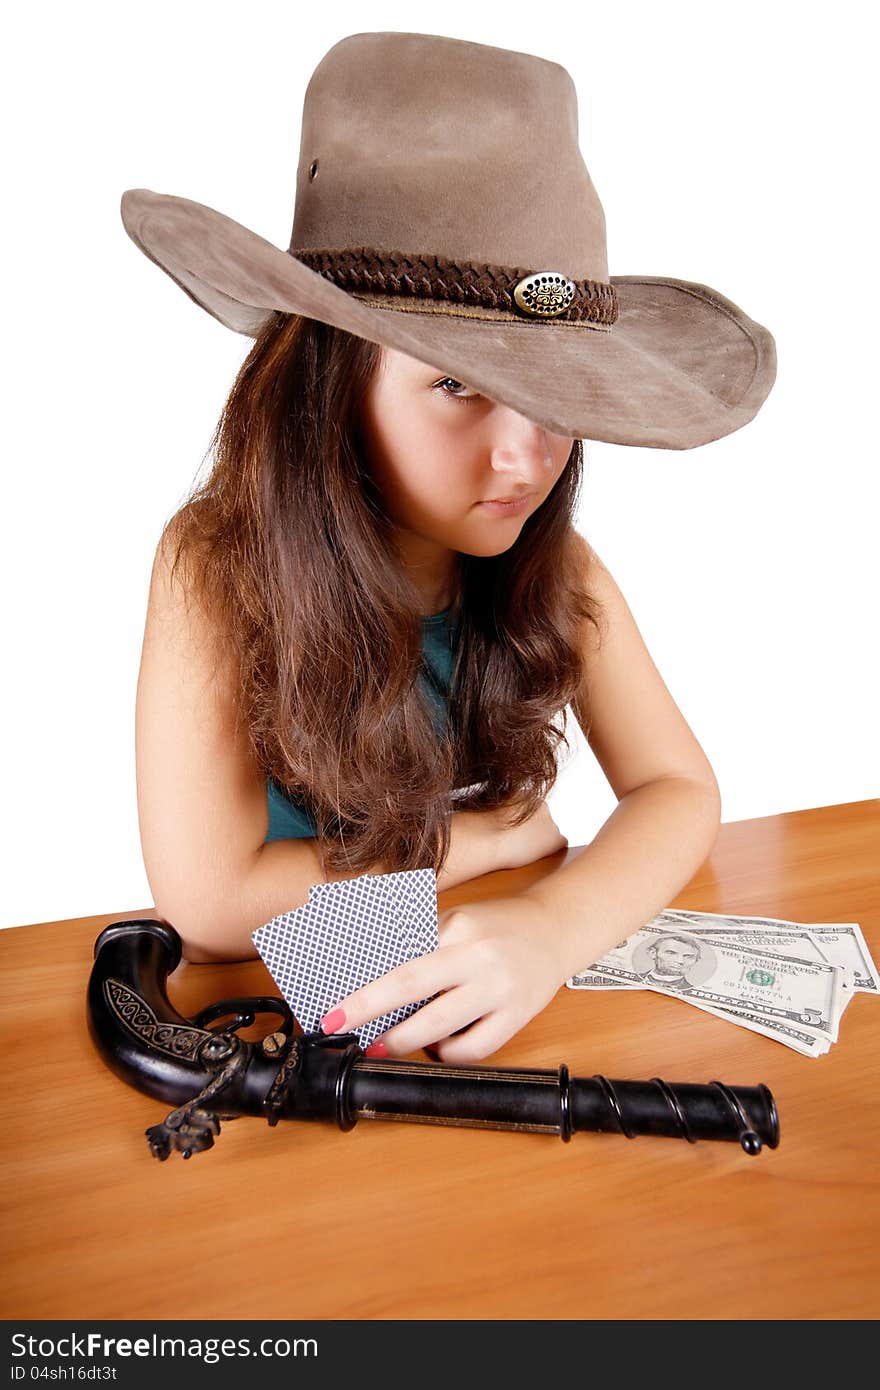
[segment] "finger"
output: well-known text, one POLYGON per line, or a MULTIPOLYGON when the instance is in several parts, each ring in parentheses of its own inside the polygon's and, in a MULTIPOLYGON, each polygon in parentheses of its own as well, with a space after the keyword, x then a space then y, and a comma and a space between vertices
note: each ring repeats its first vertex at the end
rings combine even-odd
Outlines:
POLYGON ((435 1045, 435 1053, 442 1063, 467 1065, 476 1063, 490 1056, 512 1037, 516 1029, 505 1022, 505 1016, 499 1011, 493 1011, 486 1014, 458 1037, 448 1037, 435 1045))
POLYGON ((479 996, 465 986, 459 986, 441 994, 408 1018, 403 1020, 375 1039, 372 1047, 381 1042, 384 1050, 377 1050, 369 1055, 404 1056, 466 1028, 484 1013, 485 1006, 479 996))
MULTIPOLYGON (((437 1048, 440 1040, 430 1044, 424 1044, 422 1049, 429 1057, 438 1062, 443 1061, 437 1048)), ((455 1031, 451 1036, 457 1036, 466 1032, 467 1026, 455 1031)))
POLYGON ((351 1030, 408 1004, 429 1000, 441 990, 457 984, 458 959, 449 951, 438 950, 403 963, 344 998, 322 1018, 319 1025, 324 1032, 331 1033, 351 1030))

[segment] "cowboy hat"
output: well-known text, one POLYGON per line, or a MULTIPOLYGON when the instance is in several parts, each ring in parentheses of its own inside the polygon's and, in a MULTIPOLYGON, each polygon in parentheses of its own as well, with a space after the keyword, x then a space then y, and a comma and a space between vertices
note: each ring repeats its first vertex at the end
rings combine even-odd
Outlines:
POLYGON ((773 386, 776 369, 775 341, 769 331, 713 288, 666 276, 608 275, 604 212, 579 149, 576 89, 566 68, 536 56, 447 37, 399 32, 352 34, 334 45, 317 66, 305 91, 291 241, 286 251, 220 212, 188 199, 140 188, 126 190, 120 203, 123 223, 132 240, 196 302, 229 328, 253 338, 274 311, 308 316, 417 358, 558 434, 628 445, 686 450, 729 434, 752 420, 773 386))

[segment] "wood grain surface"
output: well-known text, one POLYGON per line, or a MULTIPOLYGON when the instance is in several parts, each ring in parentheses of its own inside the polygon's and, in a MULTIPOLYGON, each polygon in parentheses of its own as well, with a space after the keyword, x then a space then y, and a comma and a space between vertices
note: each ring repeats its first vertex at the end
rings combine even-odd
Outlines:
MULTIPOLYGON (((637 1319, 869 1319, 880 1314, 880 1202, 878 1198, 880 999, 858 993, 841 1021, 839 1041, 824 1058, 811 1059, 676 1000, 647 992, 587 993, 562 988, 543 1013, 483 1064, 555 1068, 564 1060, 574 1075, 769 1085, 780 1115, 781 1146, 750 1159, 734 1144, 576 1133, 568 1145, 543 1135, 363 1120, 348 1134, 316 1122, 266 1123, 245 1117, 226 1123, 213 1149, 185 1162, 176 1154, 163 1164, 150 1156, 143 1132, 169 1109, 114 1077, 95 1053, 86 1026, 85 999, 95 937, 109 921, 154 913, 136 910, 2 931, 3 984, 2 1193, 6 1255, 0 1312, 4 1318, 637 1319)), ((711 858, 671 906, 816 922, 858 922, 880 961, 880 801, 873 800, 723 825, 711 858)), ((184 1015, 223 996, 277 992, 261 961, 227 965, 181 965, 169 979, 169 997, 184 1015)), ((540 865, 473 881, 441 896, 439 907, 517 890, 579 853, 577 848, 540 865)), ((241 1036, 255 1039, 270 1026, 265 1018, 241 1036)))

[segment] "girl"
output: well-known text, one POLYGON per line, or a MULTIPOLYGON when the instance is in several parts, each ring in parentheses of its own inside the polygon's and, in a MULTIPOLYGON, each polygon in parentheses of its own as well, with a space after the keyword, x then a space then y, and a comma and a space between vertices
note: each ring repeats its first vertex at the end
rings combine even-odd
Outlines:
POLYGON ((566 847, 544 801, 556 775, 557 717, 570 704, 620 803, 591 845, 524 891, 441 913, 438 950, 402 965, 338 1002, 322 1026, 344 1032, 413 1001, 431 1001, 386 1032, 369 1052, 399 1057, 432 1044, 443 1062, 472 1063, 489 1056, 546 1006, 562 983, 669 904, 710 852, 720 823, 719 789, 709 763, 655 668, 617 583, 575 527, 585 437, 678 449, 728 434, 752 418, 774 382, 772 336, 714 290, 666 278, 607 276, 602 209, 579 154, 574 86, 563 68, 531 56, 429 35, 356 34, 330 49, 306 89, 292 246, 285 253, 208 207, 141 189, 124 194, 122 216, 132 239, 206 310, 254 340, 215 429, 213 471, 164 529, 153 567, 137 701, 138 804, 145 865, 158 912, 179 929, 189 961, 253 957, 252 930, 306 900, 313 883, 433 865, 439 892, 476 876, 555 855, 566 847))

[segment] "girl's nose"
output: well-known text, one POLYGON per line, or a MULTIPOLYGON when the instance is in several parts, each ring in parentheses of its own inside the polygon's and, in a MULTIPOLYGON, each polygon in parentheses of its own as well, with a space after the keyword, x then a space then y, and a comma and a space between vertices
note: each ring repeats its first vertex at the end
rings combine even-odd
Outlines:
POLYGON ((513 415, 513 422, 508 421, 502 437, 497 440, 492 451, 492 466, 500 474, 520 477, 527 482, 541 482, 555 466, 549 433, 545 429, 521 417, 513 415))

